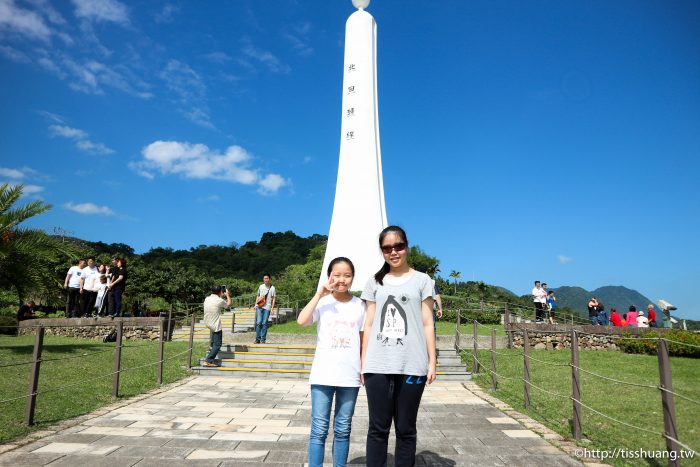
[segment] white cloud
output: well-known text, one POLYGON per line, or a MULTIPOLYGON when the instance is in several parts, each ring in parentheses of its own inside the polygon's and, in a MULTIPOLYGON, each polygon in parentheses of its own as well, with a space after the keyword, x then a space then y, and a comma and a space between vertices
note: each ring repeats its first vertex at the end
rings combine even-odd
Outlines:
POLYGON ((574 259, 574 258, 567 256, 563 255, 559 255, 558 254, 557 259, 561 264, 566 264, 571 263, 574 259))
POLYGON ((21 171, 20 170, 2 167, 0 167, 0 176, 5 177, 16 179, 20 179, 24 178, 25 174, 21 171))
POLYGON ((81 129, 71 127, 64 125, 49 125, 50 135, 62 137, 73 140, 77 148, 88 153, 98 155, 107 155, 116 152, 102 143, 97 143, 90 140, 88 133, 81 129))
POLYGON ((14 48, 9 46, 0 45, 0 54, 8 59, 18 63, 30 63, 31 61, 29 57, 25 53, 14 48))
POLYGON ((219 51, 215 51, 204 55, 208 60, 214 63, 221 64, 231 61, 232 57, 224 52, 219 51))
POLYGON ((180 12, 180 7, 176 5, 170 4, 165 4, 161 11, 157 13, 155 17, 155 21, 159 23, 169 23, 174 20, 174 16, 180 12))
POLYGON ((224 153, 213 150, 203 144, 192 144, 187 142, 169 141, 156 141, 143 148, 142 153, 143 159, 129 166, 140 175, 153 178, 157 172, 163 175, 179 175, 185 178, 194 179, 211 179, 247 185, 258 185, 260 193, 267 194, 275 193, 289 182, 277 174, 260 175, 260 170, 250 167, 253 160, 252 156, 243 148, 239 146, 229 146, 224 153))
POLYGON ((247 41, 242 50, 245 55, 265 65, 271 72, 278 73, 289 73, 291 69, 272 53, 258 48, 251 44, 247 41))
POLYGON ((288 181, 284 179, 284 178, 277 174, 268 174, 258 182, 259 186, 259 192, 263 194, 271 194, 275 193, 282 187, 288 185, 288 181))
POLYGON ((63 17, 51 4, 48 0, 24 0, 28 3, 32 4, 38 12, 44 15, 51 23, 59 25, 65 25, 66 21, 63 17))
POLYGON ((308 56, 313 54, 314 50, 310 45, 309 35, 311 31, 311 22, 305 22, 294 27, 293 31, 287 31, 282 34, 285 39, 291 44, 294 51, 301 56, 308 56))
POLYGON ((40 180, 48 180, 48 177, 33 169, 25 165, 24 167, 17 169, 5 167, 0 167, 0 176, 9 178, 17 180, 27 179, 40 180))
POLYGON ((8 30, 13 33, 32 39, 48 42, 52 33, 50 28, 46 24, 41 16, 34 12, 18 7, 13 0, 0 0, 0 30, 8 30))
POLYGON ((65 209, 76 212, 81 214, 94 215, 113 215, 114 211, 106 206, 99 206, 93 203, 89 202, 83 203, 78 203, 68 202, 63 205, 65 209))
POLYGON ((215 127, 211 121, 207 100, 207 89, 205 84, 199 74, 188 65, 176 60, 170 60, 165 68, 160 75, 165 82, 167 87, 173 94, 179 106, 179 110, 187 119, 196 124, 207 128, 214 129, 215 127))
POLYGON ((23 192, 24 195, 35 194, 43 191, 44 187, 37 185, 31 184, 24 185, 23 192))
POLYGON ((75 7, 75 13, 76 17, 90 20, 110 22, 126 25, 129 23, 128 9, 125 5, 116 0, 72 0, 75 7))

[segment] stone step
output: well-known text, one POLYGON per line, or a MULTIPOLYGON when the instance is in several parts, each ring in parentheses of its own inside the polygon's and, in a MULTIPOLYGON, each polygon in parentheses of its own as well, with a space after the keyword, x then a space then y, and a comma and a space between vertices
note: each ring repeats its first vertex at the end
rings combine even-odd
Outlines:
POLYGON ((310 369, 313 361, 292 361, 288 360, 246 359, 221 359, 221 367, 232 367, 262 369, 310 369))
POLYGON ((252 377, 273 378, 277 379, 281 378, 292 379, 308 379, 310 370, 302 370, 267 369, 265 368, 258 369, 254 368, 234 367, 205 367, 199 366, 192 368, 192 371, 200 375, 223 376, 248 377, 252 377))
POLYGON ((233 353, 225 352, 219 352, 216 358, 227 359, 258 360, 267 360, 286 361, 293 360, 306 361, 310 362, 313 361, 314 353, 297 353, 271 352, 257 351, 255 352, 237 352, 233 353))

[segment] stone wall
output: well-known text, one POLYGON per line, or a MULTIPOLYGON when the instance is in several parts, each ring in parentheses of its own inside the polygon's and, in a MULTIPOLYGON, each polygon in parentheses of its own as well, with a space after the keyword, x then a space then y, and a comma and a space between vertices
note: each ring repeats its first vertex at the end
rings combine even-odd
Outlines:
MULTIPOLYGON (((119 321, 123 321, 123 340, 159 340, 161 318, 119 318, 115 319, 103 318, 96 319, 88 318, 75 318, 71 319, 61 318, 41 319, 22 321, 18 331, 18 335, 35 335, 37 326, 45 326, 45 336, 58 336, 88 339, 101 340, 114 329, 119 321)), ((166 335, 168 328, 168 320, 164 319, 163 323, 166 335)), ((171 333, 175 326, 173 321, 171 333)))
MULTIPOLYGON (((530 348, 552 350, 562 350, 571 348, 571 333, 562 334, 560 333, 556 334, 543 332, 541 333, 528 331, 528 339, 530 348)), ((584 350, 618 350, 617 343, 621 336, 617 335, 587 335, 578 335, 579 349, 584 350)), ((515 348, 523 348, 523 332, 513 334, 513 344, 515 348)))
POLYGON ((514 323, 509 326, 514 348, 523 348, 524 330, 528 331, 529 347, 534 349, 561 350, 571 348, 571 331, 575 329, 578 333, 579 350, 606 350, 614 351, 620 349, 618 344, 624 333, 635 337, 652 329, 661 334, 670 331, 663 328, 648 328, 603 326, 585 325, 581 326, 561 325, 537 324, 532 323, 526 324, 514 323))

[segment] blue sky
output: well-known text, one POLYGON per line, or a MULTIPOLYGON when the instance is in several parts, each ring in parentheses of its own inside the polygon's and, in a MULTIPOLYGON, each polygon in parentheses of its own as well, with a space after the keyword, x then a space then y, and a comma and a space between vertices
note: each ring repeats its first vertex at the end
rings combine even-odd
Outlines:
MULTIPOLYGON (((700 187, 700 4, 696 1, 373 1, 368 8, 378 23, 379 110, 385 192, 389 222, 404 225, 412 242, 440 259, 445 276, 454 268, 467 280, 477 279, 526 294, 536 278, 554 285, 577 285, 590 289, 605 285, 623 285, 679 306, 679 315, 700 320, 700 187)), ((292 230, 301 235, 327 234, 332 208, 340 135, 344 24, 354 9, 349 0, 122 2, 115 0, 0 0, 0 181, 27 184, 27 199, 41 198, 55 207, 31 224, 52 231, 56 226, 86 240, 129 243, 141 253, 156 245, 177 248, 257 240, 264 231, 292 230)))

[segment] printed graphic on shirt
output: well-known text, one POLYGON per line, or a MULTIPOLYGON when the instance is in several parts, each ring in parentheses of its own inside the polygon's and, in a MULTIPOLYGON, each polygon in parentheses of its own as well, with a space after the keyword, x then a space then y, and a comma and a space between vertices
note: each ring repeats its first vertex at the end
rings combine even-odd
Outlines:
POLYGON ((352 322, 344 320, 337 320, 332 324, 334 324, 330 338, 330 349, 346 349, 351 348, 351 339, 359 332, 357 322, 352 322))
MULTIPOLYGON (((407 334, 407 323, 405 311, 393 295, 389 295, 385 303, 381 313, 380 330, 377 339, 384 345, 403 345, 403 339, 407 334)), ((405 303, 409 300, 407 295, 402 295, 399 300, 405 303)))

